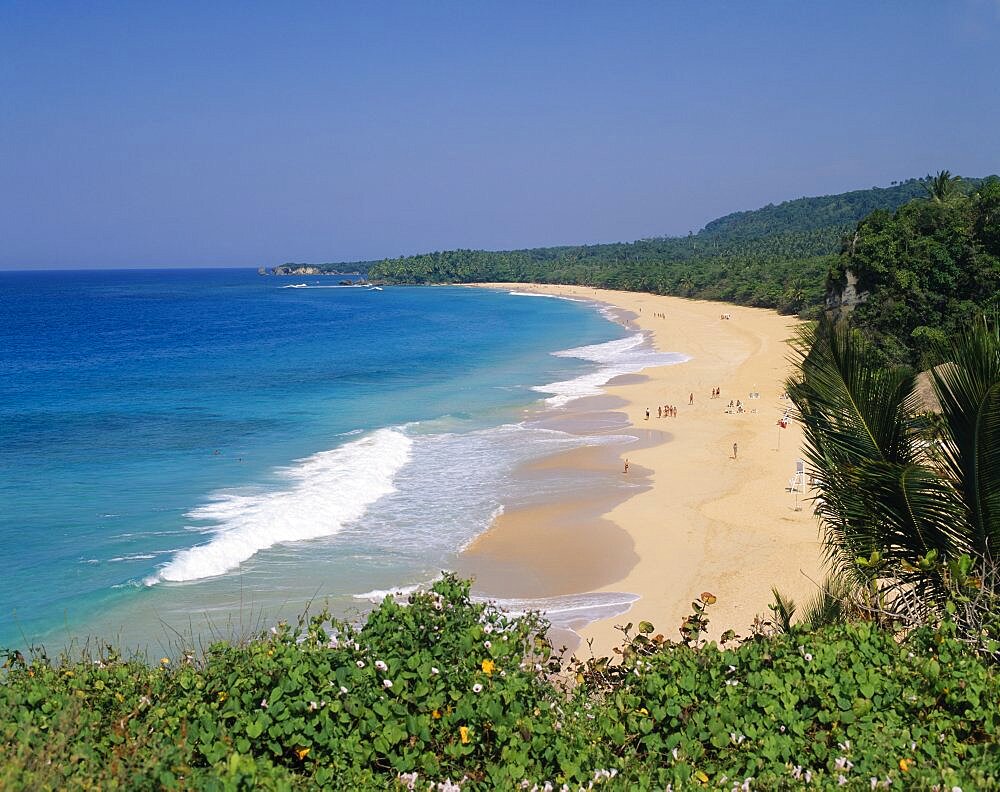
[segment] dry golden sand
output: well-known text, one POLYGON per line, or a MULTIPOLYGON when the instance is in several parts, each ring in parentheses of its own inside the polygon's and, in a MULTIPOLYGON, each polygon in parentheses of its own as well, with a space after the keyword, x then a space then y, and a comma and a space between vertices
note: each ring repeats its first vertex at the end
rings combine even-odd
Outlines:
MULTIPOLYGON (((800 600, 812 595, 823 572, 817 524, 810 508, 786 489, 800 454, 802 432, 795 423, 782 430, 776 425, 789 403, 780 398, 789 369, 787 343, 799 321, 765 310, 646 294, 569 286, 483 284, 601 301, 634 315, 629 324, 648 332, 658 350, 689 355, 689 362, 644 370, 644 377, 628 377, 605 388, 635 431, 646 430, 643 444, 627 448, 631 475, 644 485, 623 501, 619 488, 589 492, 572 502, 540 504, 503 515, 466 553, 459 570, 477 575, 480 584, 498 596, 535 596, 592 591, 631 592, 641 597, 626 615, 594 622, 579 631, 599 655, 620 642, 616 624, 646 620, 673 639, 694 597, 707 590, 719 597, 710 612, 712 636, 731 628, 744 635, 756 614, 766 613, 772 585, 800 600), (730 400, 738 399, 757 413, 725 414, 730 400), (678 418, 657 418, 657 405, 677 405, 678 418), (722 388, 720 399, 709 398, 714 387, 722 388), (750 391, 760 392, 760 400, 749 400, 750 391)), ((538 465, 606 465, 609 482, 622 480, 622 459, 601 459, 593 453, 570 453, 538 465)), ((571 417, 585 400, 565 407, 571 417)))

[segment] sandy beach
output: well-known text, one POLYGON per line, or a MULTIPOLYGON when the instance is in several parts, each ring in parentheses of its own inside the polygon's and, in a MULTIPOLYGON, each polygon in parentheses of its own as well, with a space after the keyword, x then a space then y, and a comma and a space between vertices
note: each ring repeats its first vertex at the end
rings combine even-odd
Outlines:
POLYGON ((658 351, 688 354, 688 362, 650 369, 608 384, 605 397, 575 401, 562 408, 564 422, 593 420, 595 413, 612 411, 640 442, 611 453, 583 450, 556 455, 521 473, 543 475, 546 470, 562 466, 607 471, 608 491, 596 487, 573 501, 537 504, 506 513, 464 553, 458 570, 476 576, 478 586, 492 595, 530 597, 592 592, 629 592, 640 597, 626 614, 592 622, 578 630, 584 641, 577 652, 607 654, 621 639, 615 625, 647 619, 668 638, 678 638, 677 628, 690 610, 690 601, 706 590, 719 599, 709 612, 713 637, 730 628, 745 635, 756 614, 768 614, 772 585, 800 601, 811 597, 823 572, 817 524, 807 501, 787 489, 801 451, 802 430, 793 422, 783 429, 776 424, 790 404, 782 398, 784 380, 789 372, 787 341, 799 321, 772 311, 646 294, 570 286, 483 284, 493 288, 507 288, 594 300, 616 307, 630 327, 646 332, 658 351), (658 417, 658 406, 675 405, 678 417, 658 417), (743 403, 745 412, 727 412, 730 400, 743 403), (625 492, 617 485, 625 476, 636 485, 625 492), (719 398, 711 398, 713 388, 722 389, 719 398), (622 472, 626 455, 630 472, 622 472))

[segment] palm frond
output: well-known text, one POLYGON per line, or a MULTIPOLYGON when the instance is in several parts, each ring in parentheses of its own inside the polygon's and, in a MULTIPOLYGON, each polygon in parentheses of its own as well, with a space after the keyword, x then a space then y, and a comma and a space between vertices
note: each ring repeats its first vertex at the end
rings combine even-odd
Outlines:
POLYGON ((953 365, 938 368, 932 372, 935 391, 941 404, 945 437, 943 454, 948 473, 961 493, 971 534, 967 552, 989 558, 996 558, 1000 549, 1000 316, 983 317, 954 342, 950 357, 953 365))
POLYGON ((807 602, 802 611, 802 621, 814 629, 843 622, 854 608, 853 603, 858 596, 858 589, 855 582, 842 574, 832 573, 826 577, 820 589, 811 600, 807 602))
POLYGON ((769 607, 774 616, 775 625, 780 632, 785 633, 789 633, 792 627, 791 623, 797 608, 794 600, 782 594, 776 587, 772 587, 773 602, 769 607))

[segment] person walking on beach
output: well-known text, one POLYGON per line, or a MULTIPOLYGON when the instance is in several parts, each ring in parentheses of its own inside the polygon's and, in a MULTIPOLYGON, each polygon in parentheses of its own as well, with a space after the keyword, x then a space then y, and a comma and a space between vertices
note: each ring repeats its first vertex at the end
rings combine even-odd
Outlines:
POLYGON ((689 397, 689 405, 693 405, 694 396, 692 391, 689 397))
POLYGON ((735 461, 738 457, 738 447, 737 442, 734 441, 733 446, 733 458, 735 461))
POLYGON ((658 406, 658 418, 662 418, 663 416, 662 411, 662 407, 658 406))
POLYGON ((650 417, 650 412, 649 408, 646 408, 645 415, 645 420, 647 420, 648 421, 650 417))
POLYGON ((627 475, 629 468, 629 462, 627 458, 624 461, 624 468, 623 472, 627 475))

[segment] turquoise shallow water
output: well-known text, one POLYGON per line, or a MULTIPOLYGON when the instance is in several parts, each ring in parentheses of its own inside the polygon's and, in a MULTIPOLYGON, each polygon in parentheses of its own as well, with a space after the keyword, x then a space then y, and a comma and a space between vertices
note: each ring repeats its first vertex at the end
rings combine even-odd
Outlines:
POLYGON ((461 288, 331 288, 330 279, 282 279, 240 270, 0 273, 0 641, 0 645, 63 644, 78 636, 97 635, 150 644, 180 632, 225 631, 299 613, 308 600, 329 598, 342 611, 359 606, 358 593, 426 580, 442 569, 464 543, 483 530, 509 497, 509 473, 519 462, 588 440, 535 427, 530 416, 594 392, 611 376, 665 360, 587 303, 461 288))

